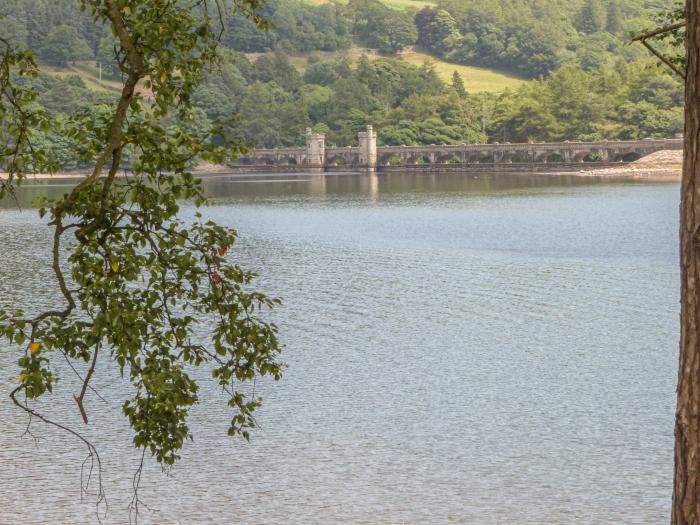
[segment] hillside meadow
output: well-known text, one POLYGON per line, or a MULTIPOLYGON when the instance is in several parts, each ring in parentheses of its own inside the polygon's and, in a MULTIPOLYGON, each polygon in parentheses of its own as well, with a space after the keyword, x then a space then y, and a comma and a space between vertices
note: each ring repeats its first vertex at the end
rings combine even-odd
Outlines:
MULTIPOLYGON (((509 89, 516 89, 525 82, 525 80, 510 74, 492 69, 451 63, 437 58, 420 51, 410 50, 402 53, 395 58, 417 66, 421 66, 428 62, 435 70, 440 79, 447 83, 451 82, 454 72, 458 72, 462 78, 467 91, 474 93, 499 93, 509 89)), ((356 48, 350 50, 335 52, 317 52, 310 54, 294 54, 289 57, 290 61, 302 74, 306 68, 310 56, 315 55, 325 61, 329 61, 346 56, 355 64, 363 52, 371 60, 382 58, 375 50, 356 48)))

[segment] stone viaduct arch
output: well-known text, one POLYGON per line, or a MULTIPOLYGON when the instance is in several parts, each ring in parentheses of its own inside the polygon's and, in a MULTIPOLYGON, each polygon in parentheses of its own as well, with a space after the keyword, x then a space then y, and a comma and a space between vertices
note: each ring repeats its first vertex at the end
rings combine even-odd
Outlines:
POLYGON ((236 160, 232 166, 245 170, 292 171, 304 170, 314 172, 352 170, 367 171, 386 170, 394 168, 418 169, 462 169, 477 168, 505 169, 510 166, 553 164, 564 168, 586 163, 607 164, 621 162, 631 162, 656 151, 667 149, 682 149, 682 139, 621 141, 540 143, 514 144, 509 143, 412 146, 377 146, 377 134, 371 125, 358 134, 358 146, 338 147, 325 147, 325 135, 306 130, 306 146, 298 148, 258 149, 236 160))

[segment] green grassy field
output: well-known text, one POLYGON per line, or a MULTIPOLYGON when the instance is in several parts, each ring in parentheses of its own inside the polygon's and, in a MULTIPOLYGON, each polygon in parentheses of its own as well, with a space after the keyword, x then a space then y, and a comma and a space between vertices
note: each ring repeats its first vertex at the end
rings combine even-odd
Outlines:
POLYGON ((514 89, 521 85, 525 81, 517 77, 496 71, 490 69, 454 64, 443 61, 421 52, 411 52, 400 55, 400 58, 410 63, 417 65, 422 65, 427 60, 433 63, 436 71, 442 80, 449 83, 451 81, 454 71, 457 71, 463 78, 467 91, 474 92, 501 92, 507 89, 514 89))
POLYGON ((67 68, 60 68, 43 64, 41 66, 41 70, 45 73, 57 76, 62 76, 76 75, 80 77, 89 89, 102 92, 119 92, 121 89, 121 83, 114 81, 103 79, 100 83, 99 76, 99 69, 91 62, 84 62, 82 63, 75 63, 67 68))
MULTIPOLYGON (((41 72, 59 77, 63 77, 73 75, 80 77, 88 89, 95 91, 106 93, 117 94, 121 93, 123 85, 120 81, 112 79, 104 78, 100 79, 99 67, 92 61, 82 61, 80 62, 72 62, 66 67, 57 67, 44 64, 40 64, 41 72)), ((135 90, 147 98, 152 98, 152 92, 144 87, 143 82, 139 82, 135 90)))
MULTIPOLYGON (((421 65, 428 59, 432 62, 440 78, 449 83, 455 70, 462 76, 467 91, 474 92, 501 92, 507 89, 515 89, 525 81, 515 76, 489 69, 448 63, 420 52, 412 52, 401 55, 402 59, 412 64, 421 65)), ((428 0, 380 0, 387 6, 396 9, 407 9, 418 10, 427 6, 435 6, 436 2, 428 0)), ((354 49, 338 53, 325 53, 319 52, 315 53, 324 59, 331 60, 340 56, 347 56, 354 61, 360 56, 361 51, 354 49)), ((306 66, 306 56, 301 55, 291 57, 291 62, 302 72, 306 66)), ((333 1, 343 4, 347 3, 347 0, 306 0, 309 4, 318 5, 333 1)), ((377 57, 368 53, 369 59, 376 59, 377 57)))
MULTIPOLYGON (((450 83, 455 70, 462 76, 467 91, 472 93, 485 92, 502 92, 507 89, 515 89, 525 81, 514 76, 484 68, 453 64, 435 58, 425 53, 414 51, 401 54, 398 58, 412 64, 420 66, 429 61, 443 81, 450 83)), ((91 90, 117 92, 122 88, 119 82, 104 79, 100 83, 98 68, 91 62, 74 63, 68 68, 57 68, 42 66, 42 70, 50 74, 62 76, 73 74, 79 75, 91 90)), ((318 52, 312 53, 324 60, 333 60, 346 55, 354 64, 364 52, 371 61, 383 58, 379 55, 372 54, 372 50, 354 48, 345 51, 337 52, 318 52)), ((303 72, 307 64, 309 54, 291 55, 289 60, 299 71, 303 72)))
MULTIPOLYGON (((398 58, 414 65, 423 65, 426 60, 432 63, 439 77, 445 82, 450 83, 455 70, 462 76, 467 91, 475 93, 480 92, 502 92, 507 89, 515 89, 525 81, 517 77, 489 69, 448 63, 421 52, 413 51, 401 54, 398 58)), ((383 57, 375 54, 370 54, 370 50, 356 48, 340 52, 318 52, 312 53, 324 60, 332 60, 344 56, 355 62, 365 52, 370 60, 375 60, 383 57)), ((290 62, 299 70, 303 72, 307 65, 308 55, 294 55, 290 57, 290 62)))

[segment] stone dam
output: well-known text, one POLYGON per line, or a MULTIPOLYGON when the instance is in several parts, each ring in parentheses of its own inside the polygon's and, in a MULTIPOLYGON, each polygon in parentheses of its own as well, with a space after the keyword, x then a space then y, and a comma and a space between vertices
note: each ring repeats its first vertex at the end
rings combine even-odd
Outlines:
POLYGON ((486 171, 580 170, 584 168, 603 167, 634 161, 659 150, 682 150, 683 139, 650 139, 627 141, 532 143, 503 143, 481 144, 377 146, 377 132, 372 126, 368 126, 358 134, 358 146, 336 147, 327 147, 324 135, 307 130, 305 146, 269 149, 256 149, 236 159, 230 166, 238 172, 291 172, 362 171, 373 172, 417 170, 434 171, 486 171))

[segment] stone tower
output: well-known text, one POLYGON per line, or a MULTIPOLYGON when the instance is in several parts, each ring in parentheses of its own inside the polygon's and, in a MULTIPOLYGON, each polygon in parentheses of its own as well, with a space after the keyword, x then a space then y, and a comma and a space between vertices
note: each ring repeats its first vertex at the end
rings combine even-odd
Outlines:
POLYGON ((306 157, 305 166, 313 170, 323 170, 325 163, 325 135, 312 132, 311 128, 306 128, 306 157))
POLYGON ((376 171, 377 161, 377 133, 373 129, 372 125, 367 125, 366 130, 358 133, 359 145, 359 164, 361 169, 371 172, 376 171))

